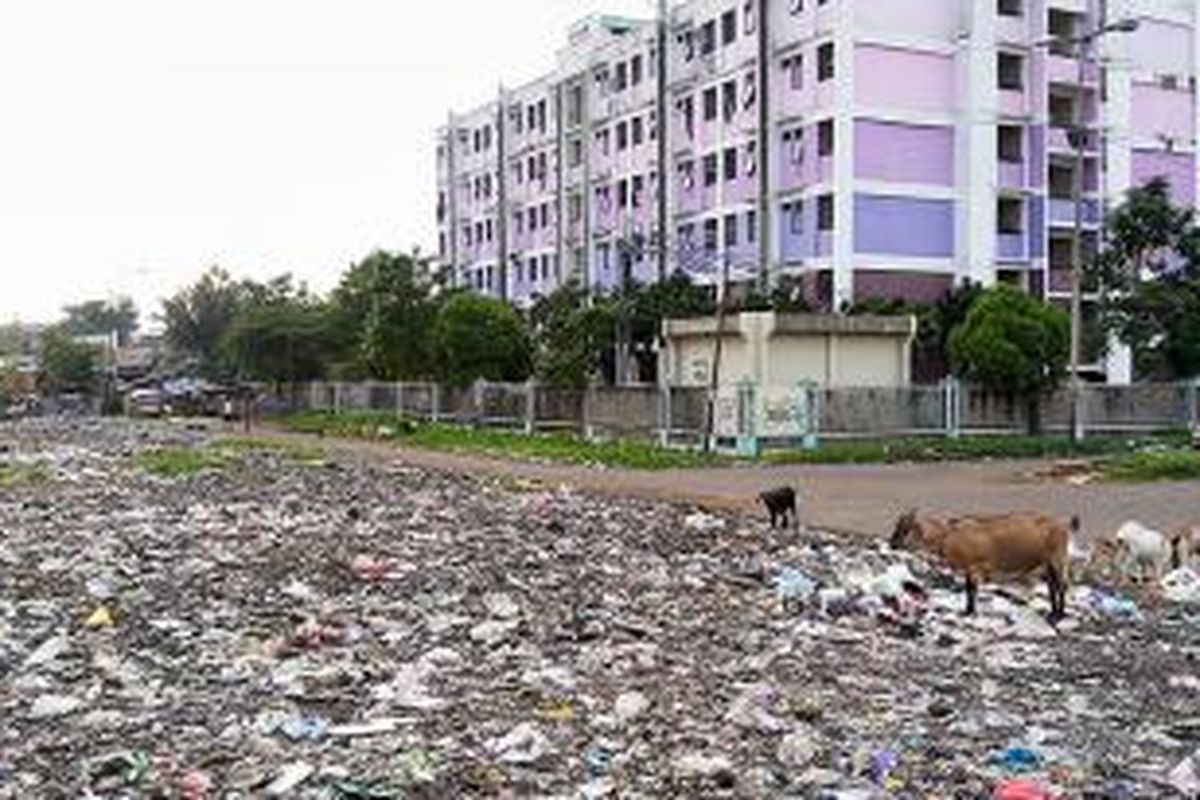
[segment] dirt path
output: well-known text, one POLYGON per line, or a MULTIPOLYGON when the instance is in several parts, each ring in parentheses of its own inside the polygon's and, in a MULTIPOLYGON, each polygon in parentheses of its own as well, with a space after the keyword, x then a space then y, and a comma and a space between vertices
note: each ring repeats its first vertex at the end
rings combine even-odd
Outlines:
POLYGON ((317 437, 267 429, 267 435, 321 446, 345 456, 395 460, 420 467, 468 474, 506 476, 620 496, 634 496, 742 511, 755 509, 757 492, 785 483, 798 487, 805 524, 824 529, 874 535, 888 533, 896 517, 908 508, 952 512, 1000 512, 1021 509, 1039 510, 1065 517, 1078 514, 1088 537, 1113 532, 1123 521, 1134 519, 1169 530, 1185 524, 1200 524, 1200 486, 1198 482, 1078 486, 1036 479, 1031 476, 1049 462, 1021 461, 895 465, 853 465, 741 467, 656 471, 617 470, 558 464, 545 464, 408 448, 393 444, 317 437))

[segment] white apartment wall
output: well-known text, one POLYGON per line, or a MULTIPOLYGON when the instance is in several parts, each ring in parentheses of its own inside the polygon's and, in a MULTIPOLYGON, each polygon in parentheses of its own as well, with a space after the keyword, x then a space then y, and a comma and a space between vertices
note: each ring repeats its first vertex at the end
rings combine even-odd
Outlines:
POLYGON ((962 0, 966 10, 968 29, 960 40, 958 66, 961 84, 962 113, 955 132, 958 165, 957 246, 960 276, 985 285, 995 283, 996 246, 997 128, 999 113, 997 81, 996 0, 962 0))

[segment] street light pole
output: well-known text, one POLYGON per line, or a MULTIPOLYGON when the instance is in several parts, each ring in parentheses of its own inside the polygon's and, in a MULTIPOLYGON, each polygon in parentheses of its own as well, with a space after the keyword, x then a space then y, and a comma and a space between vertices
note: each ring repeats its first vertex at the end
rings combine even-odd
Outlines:
POLYGON ((1082 407, 1082 383, 1080 374, 1082 341, 1082 297, 1085 149, 1087 144, 1085 96, 1084 89, 1087 76, 1087 67, 1091 60, 1091 49, 1098 40, 1111 33, 1132 33, 1140 27, 1139 19, 1127 18, 1079 36, 1067 38, 1056 37, 1036 44, 1043 47, 1058 44, 1073 45, 1077 66, 1076 102, 1073 115, 1071 136, 1074 158, 1072 194, 1074 209, 1074 223, 1072 235, 1072 261, 1070 279, 1071 290, 1070 371, 1071 403, 1071 438, 1076 443, 1084 438, 1082 407))
POLYGON ((1080 442, 1084 437, 1082 408, 1082 389, 1080 373, 1082 336, 1083 207, 1083 202, 1086 136, 1085 132, 1086 114, 1083 89, 1086 78, 1086 69, 1091 41, 1084 37, 1078 42, 1076 55, 1078 80, 1077 87, 1078 96, 1074 111, 1074 163, 1072 191, 1074 208, 1074 222, 1072 236, 1071 299, 1070 358, 1071 396, 1071 441, 1080 442))

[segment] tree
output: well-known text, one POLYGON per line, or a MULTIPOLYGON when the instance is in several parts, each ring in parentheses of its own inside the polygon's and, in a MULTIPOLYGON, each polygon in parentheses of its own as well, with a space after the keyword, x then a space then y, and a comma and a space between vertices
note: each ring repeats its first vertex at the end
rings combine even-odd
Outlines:
POLYGON ((617 295, 612 299, 617 302, 626 301, 631 308, 632 314, 630 325, 631 352, 637 363, 640 381, 655 382, 657 367, 656 345, 660 342, 663 320, 709 316, 717 312, 713 289, 695 284, 686 273, 676 272, 663 281, 647 285, 629 284, 627 297, 617 295))
POLYGON ((429 377, 434 370, 431 332, 439 310, 434 294, 435 283, 429 273, 428 264, 418 256, 377 251, 346 271, 330 299, 328 321, 330 348, 340 374, 384 380, 411 380, 429 377))
POLYGON ((1200 238, 1190 210, 1172 204, 1168 183, 1157 179, 1128 193, 1126 201, 1109 215, 1105 247, 1090 278, 1103 287, 1100 317, 1102 328, 1131 347, 1139 374, 1171 378, 1191 378, 1200 374, 1200 238))
POLYGON ((65 320, 62 325, 64 331, 73 336, 94 336, 115 334, 119 345, 127 345, 138 327, 138 311, 131 298, 121 297, 112 302, 101 300, 93 300, 64 307, 65 320))
POLYGON ((60 328, 51 328, 43 334, 40 357, 42 387, 49 393, 76 392, 90 393, 94 387, 97 369, 97 353, 93 347, 76 341, 66 332, 60 328))
POLYGON ((222 340, 241 308, 246 292, 246 286, 233 281, 227 272, 217 267, 212 267, 194 284, 181 290, 163 302, 164 339, 177 356, 191 363, 203 375, 210 377, 227 377, 231 369, 222 347, 222 340))
POLYGON ((539 299, 529 313, 536 337, 536 372, 539 379, 550 385, 563 388, 583 388, 591 377, 601 375, 611 365, 615 331, 614 307, 609 303, 590 303, 587 291, 577 281, 570 281, 547 296, 539 299))
POLYGON ((224 363, 229 364, 239 378, 281 383, 320 379, 325 373, 325 305, 302 286, 294 286, 290 275, 284 275, 264 284, 244 283, 241 306, 221 336, 220 345, 224 363))
POLYGON ((949 352, 952 368, 959 377, 976 382, 993 391, 1014 394, 1027 404, 1030 432, 1040 432, 1040 403, 1044 396, 1060 385, 1066 373, 1070 344, 1070 320, 1068 314, 1011 286, 1001 284, 981 293, 970 308, 964 321, 953 330, 949 338, 949 352))
POLYGON ((465 386, 478 379, 497 381, 523 381, 531 374, 532 345, 524 320, 511 306, 500 300, 470 293, 453 294, 440 310, 434 328, 434 345, 440 377, 452 385, 465 386))

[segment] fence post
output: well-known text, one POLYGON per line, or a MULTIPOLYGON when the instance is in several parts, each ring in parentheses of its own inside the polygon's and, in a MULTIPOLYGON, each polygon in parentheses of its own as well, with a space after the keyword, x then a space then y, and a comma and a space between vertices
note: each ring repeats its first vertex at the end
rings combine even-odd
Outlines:
POLYGON ((440 400, 439 393, 439 384, 435 382, 430 382, 430 416, 431 422, 436 423, 439 421, 439 404, 440 400))
POLYGON ((477 428, 483 424, 484 399, 484 383, 483 379, 476 379, 472 386, 472 393, 473 413, 474 423, 477 428))
POLYGON ((591 441, 595 438, 594 423, 595 382, 589 379, 584 392, 582 413, 583 421, 583 436, 586 441, 591 441))
POLYGON ((528 378, 525 384, 525 390, 524 429, 526 435, 532 436, 536 429, 536 396, 537 386, 533 378, 528 378))
POLYGON ((394 386, 395 396, 396 416, 398 420, 402 420, 404 417, 403 392, 403 384, 400 382, 396 382, 394 386))
POLYGON ((957 378, 950 376, 943 381, 943 396, 946 436, 951 439, 957 439, 961 437, 961 423, 962 419, 961 408, 962 396, 961 385, 957 378))
POLYGON ((334 411, 335 415, 340 414, 342 409, 342 386, 341 382, 334 382, 334 411))
POLYGON ((806 450, 818 450, 820 445, 820 406, 819 385, 812 381, 805 381, 800 384, 799 400, 797 412, 801 415, 802 447, 806 450))
POLYGON ((1195 378, 1187 381, 1185 394, 1187 407, 1187 419, 1189 430, 1194 432, 1200 422, 1200 408, 1198 408, 1198 402, 1200 402, 1200 378, 1195 378))
POLYGON ((759 453, 759 444, 757 432, 757 397, 756 386, 752 380, 747 379, 739 383, 737 396, 738 404, 738 426, 737 449, 739 455, 749 457, 757 457, 759 453))
POLYGON ((673 427, 671 397, 671 387, 667 382, 661 385, 660 398, 660 418, 659 443, 661 447, 665 447, 669 446, 671 433, 673 427))

